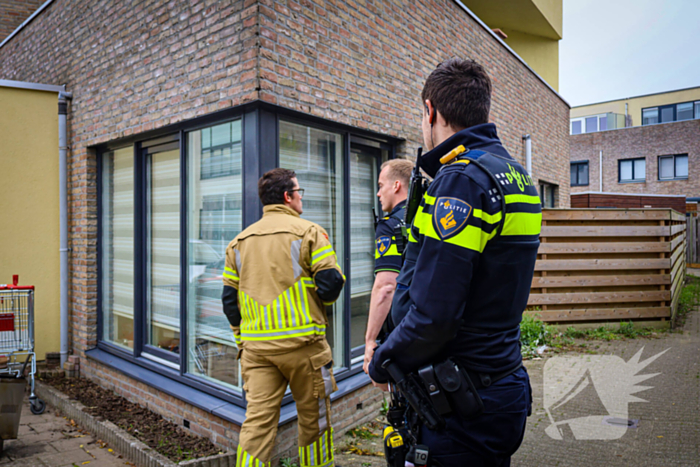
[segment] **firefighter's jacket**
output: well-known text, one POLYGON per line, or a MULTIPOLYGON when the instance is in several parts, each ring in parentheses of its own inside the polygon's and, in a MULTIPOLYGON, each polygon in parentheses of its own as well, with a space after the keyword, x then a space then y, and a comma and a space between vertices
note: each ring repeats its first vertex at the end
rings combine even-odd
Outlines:
POLYGON ((331 304, 337 299, 344 284, 345 279, 337 262, 336 255, 324 229, 315 223, 300 218, 297 212, 287 206, 278 204, 264 206, 262 219, 241 232, 227 247, 225 267, 223 274, 224 286, 222 297, 225 313, 231 325, 237 343, 240 347, 260 353, 275 353, 294 349, 324 337, 328 323, 325 306, 331 304))
POLYGON ((398 277, 391 315, 395 327, 384 343, 376 350, 368 372, 375 382, 386 382, 389 376, 381 364, 388 359, 394 361, 406 372, 414 371, 426 364, 452 356, 470 370, 490 374, 509 371, 522 363, 519 326, 529 295, 539 243, 541 224, 540 198, 532 180, 523 167, 509 155, 498 139, 495 124, 482 124, 460 131, 423 156, 421 166, 434 180, 423 198, 410 230, 404 265, 398 277), (459 156, 447 162, 451 155, 459 156))

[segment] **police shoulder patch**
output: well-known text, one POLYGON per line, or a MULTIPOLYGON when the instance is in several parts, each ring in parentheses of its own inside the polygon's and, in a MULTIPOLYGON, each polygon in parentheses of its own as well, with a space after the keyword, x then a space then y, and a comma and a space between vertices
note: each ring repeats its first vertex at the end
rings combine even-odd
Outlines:
POLYGON ((450 197, 439 197, 435 203, 435 209, 433 217, 434 228, 440 238, 444 240, 452 237, 459 233, 467 225, 467 221, 472 211, 471 205, 459 199, 450 197))
POLYGON ((387 236, 382 236, 376 239, 376 244, 377 250, 380 256, 384 255, 389 249, 391 245, 391 238, 387 236))

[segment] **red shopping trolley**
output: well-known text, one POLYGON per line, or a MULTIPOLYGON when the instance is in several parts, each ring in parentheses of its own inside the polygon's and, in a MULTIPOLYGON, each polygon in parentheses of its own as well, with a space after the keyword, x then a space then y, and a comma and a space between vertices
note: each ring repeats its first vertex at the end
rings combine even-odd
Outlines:
POLYGON ((35 395, 36 356, 34 350, 34 286, 18 286, 18 275, 13 275, 13 284, 0 285, 0 356, 4 357, 0 363, 0 377, 23 378, 29 365, 28 377, 31 387, 31 392, 29 397, 31 412, 35 414, 42 414, 45 409, 45 403, 35 395))

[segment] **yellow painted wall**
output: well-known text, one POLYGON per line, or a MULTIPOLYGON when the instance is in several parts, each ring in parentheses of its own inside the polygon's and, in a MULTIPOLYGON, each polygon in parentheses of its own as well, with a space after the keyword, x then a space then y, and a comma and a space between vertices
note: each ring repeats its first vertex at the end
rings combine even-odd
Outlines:
POLYGON ((44 360, 46 352, 60 351, 60 315, 59 212, 58 153, 58 93, 0 87, 0 284, 11 283, 13 274, 19 274, 20 285, 35 285, 35 349, 38 360, 44 360))
POLYGON ((558 91, 559 69, 559 42, 545 37, 528 34, 513 30, 503 29, 508 37, 505 41, 523 60, 553 88, 558 91))
POLYGON ((628 103, 628 112, 632 117, 632 126, 640 126, 642 123, 642 109, 657 106, 684 102, 700 100, 700 87, 651 95, 627 98, 606 102, 575 107, 571 108, 570 117, 575 118, 612 112, 625 115, 625 104, 628 103))
POLYGON ((559 53, 558 42, 562 37, 562 23, 563 19, 562 6, 562 0, 464 0, 465 5, 483 21, 489 28, 502 30, 508 37, 505 41, 525 62, 553 88, 558 91, 559 73, 559 53))

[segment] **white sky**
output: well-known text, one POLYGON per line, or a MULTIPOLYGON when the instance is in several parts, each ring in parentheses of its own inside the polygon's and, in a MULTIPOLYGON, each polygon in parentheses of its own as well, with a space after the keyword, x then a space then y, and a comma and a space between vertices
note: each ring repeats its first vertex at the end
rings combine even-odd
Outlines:
POLYGON ((700 0, 563 0, 563 38, 559 44, 560 70, 559 93, 573 106, 690 87, 700 86, 700 0))

